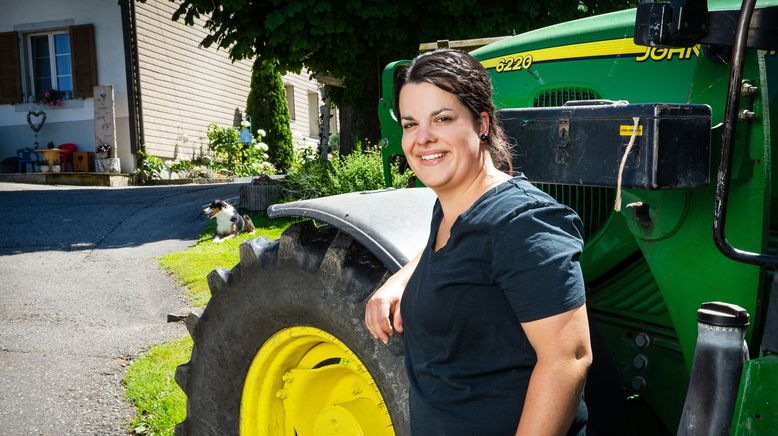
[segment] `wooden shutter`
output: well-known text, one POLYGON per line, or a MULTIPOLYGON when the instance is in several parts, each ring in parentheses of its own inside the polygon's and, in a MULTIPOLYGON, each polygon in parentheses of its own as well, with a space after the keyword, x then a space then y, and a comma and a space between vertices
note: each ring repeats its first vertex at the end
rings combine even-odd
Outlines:
POLYGON ((70 26, 69 30, 71 50, 71 60, 73 76, 73 87, 74 97, 79 98, 86 98, 93 97, 93 89, 97 84, 97 74, 94 29, 92 24, 70 26))
POLYGON ((21 85, 21 77, 19 53, 18 37, 16 32, 0 33, 0 59, 3 59, 0 63, 0 104, 8 104, 19 103, 23 101, 21 85))

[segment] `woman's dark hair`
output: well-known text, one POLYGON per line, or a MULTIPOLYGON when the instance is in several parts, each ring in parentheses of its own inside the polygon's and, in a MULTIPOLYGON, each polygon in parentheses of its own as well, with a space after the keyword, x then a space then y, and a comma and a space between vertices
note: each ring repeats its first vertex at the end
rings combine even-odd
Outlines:
POLYGON ((479 129, 480 114, 485 111, 489 116, 488 140, 483 143, 484 148, 488 151, 496 167, 511 172, 512 168, 511 150, 502 127, 496 118, 496 109, 492 100, 492 84, 483 66, 469 54, 459 50, 442 48, 434 51, 421 54, 414 58, 408 67, 398 75, 395 86, 394 105, 399 118, 399 97, 402 87, 406 84, 429 83, 456 96, 471 111, 476 131, 479 129))

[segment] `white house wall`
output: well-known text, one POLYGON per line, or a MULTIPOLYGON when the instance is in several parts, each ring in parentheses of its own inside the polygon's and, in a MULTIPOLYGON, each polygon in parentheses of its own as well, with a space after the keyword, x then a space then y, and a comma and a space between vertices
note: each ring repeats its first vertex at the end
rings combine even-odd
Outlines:
MULTIPOLYGON (((133 160, 130 155, 130 140, 124 48, 120 7, 116 1, 94 0, 63 1, 59 0, 2 0, 2 13, 0 17, 0 32, 16 31, 21 32, 62 28, 72 25, 93 24, 95 33, 98 85, 113 85, 115 95, 117 139, 117 144, 123 171, 132 170, 133 160)), ((18 148, 33 147, 34 134, 25 121, 28 110, 44 110, 47 116, 45 124, 39 135, 39 142, 42 147, 50 141, 56 144, 75 143, 80 151, 95 151, 93 98, 68 101, 59 109, 30 103, 13 105, 7 104, 0 105, 0 160, 13 156, 18 148)))

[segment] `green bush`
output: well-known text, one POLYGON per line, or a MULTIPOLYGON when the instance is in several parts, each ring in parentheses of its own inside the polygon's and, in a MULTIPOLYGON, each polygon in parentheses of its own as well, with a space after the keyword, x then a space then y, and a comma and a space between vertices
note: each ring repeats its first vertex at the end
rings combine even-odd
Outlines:
MULTIPOLYGON (((209 147, 215 158, 209 162, 209 166, 219 172, 225 172, 239 177, 266 174, 276 174, 276 168, 267 161, 267 156, 268 146, 260 141, 262 136, 256 137, 252 135, 252 142, 248 144, 240 143, 240 129, 229 127, 222 127, 215 123, 211 123, 208 128, 207 134, 209 141, 209 147)), ((260 134, 265 132, 259 130, 260 134)))
MULTIPOLYGON (((350 192, 380 189, 385 188, 382 167, 381 153, 377 150, 362 150, 362 146, 358 143, 356 148, 351 154, 341 157, 337 152, 333 152, 331 161, 319 159, 305 160, 300 164, 293 167, 282 182, 282 186, 286 194, 293 199, 307 199, 350 192)), ((391 164, 393 187, 400 188, 405 187, 413 175, 412 171, 408 170, 401 174, 399 170, 399 164, 391 164)))
POLYGON ((253 66, 252 76, 249 95, 247 99, 246 112, 251 118, 253 133, 256 134, 261 126, 267 133, 266 140, 269 145, 268 156, 271 163, 281 172, 286 172, 292 167, 294 150, 290 125, 290 118, 285 91, 281 75, 277 69, 277 62, 272 60, 266 61, 258 57, 253 66))
POLYGON ((357 144, 356 149, 346 156, 339 159, 335 156, 332 162, 332 191, 329 195, 341 193, 380 189, 384 188, 384 180, 382 171, 381 158, 380 152, 368 150, 363 152, 360 145, 357 144))
POLYGON ((162 160, 158 157, 146 154, 143 150, 138 150, 137 154, 138 160, 138 165, 133 173, 133 177, 135 181, 135 184, 144 184, 151 180, 159 180, 162 178, 162 174, 165 170, 165 166, 162 160))

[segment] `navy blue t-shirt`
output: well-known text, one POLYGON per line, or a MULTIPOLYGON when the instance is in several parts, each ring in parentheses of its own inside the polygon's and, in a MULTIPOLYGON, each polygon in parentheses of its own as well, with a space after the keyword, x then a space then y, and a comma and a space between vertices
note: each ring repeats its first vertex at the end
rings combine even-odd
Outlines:
POLYGON ((512 435, 517 428, 536 355, 520 324, 562 313, 585 304, 584 284, 578 260, 583 245, 581 221, 575 213, 529 183, 525 177, 518 176, 489 190, 454 222, 447 245, 434 252, 434 245, 442 214, 439 203, 435 202, 429 241, 405 290, 401 304, 404 327, 405 362, 410 384, 411 431, 415 435, 512 435))

